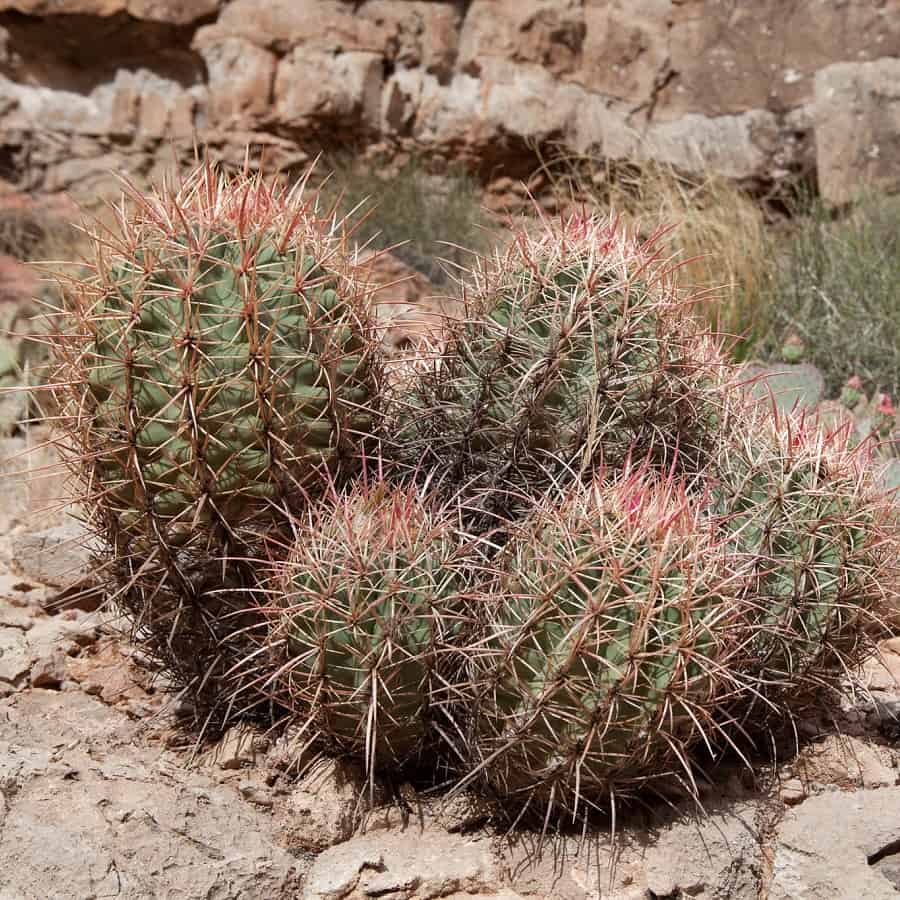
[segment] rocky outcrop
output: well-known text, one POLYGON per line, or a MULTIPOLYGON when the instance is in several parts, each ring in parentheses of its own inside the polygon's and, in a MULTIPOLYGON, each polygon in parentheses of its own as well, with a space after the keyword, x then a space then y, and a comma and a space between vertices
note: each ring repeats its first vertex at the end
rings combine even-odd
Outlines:
POLYGON ((733 178, 771 183, 797 172, 818 171, 824 196, 843 203, 867 176, 890 183, 898 174, 896 72, 900 55, 900 0, 827 4, 804 0, 735 4, 709 0, 376 0, 191 0, 9 0, 0 3, 0 125, 3 133, 0 175, 30 190, 69 191, 94 199, 112 169, 140 179, 171 163, 172 152, 188 154, 195 138, 223 157, 238 162, 248 141, 281 166, 299 164, 324 147, 369 147, 463 158, 488 173, 526 174, 534 160, 529 145, 557 141, 610 158, 655 158, 688 170, 711 169, 733 178))

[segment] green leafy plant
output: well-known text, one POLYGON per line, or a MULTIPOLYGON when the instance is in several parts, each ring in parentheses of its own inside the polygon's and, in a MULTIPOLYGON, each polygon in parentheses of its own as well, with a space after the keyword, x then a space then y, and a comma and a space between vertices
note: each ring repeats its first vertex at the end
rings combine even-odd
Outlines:
POLYGON ((885 391, 896 396, 900 388, 900 229, 900 201, 888 198, 866 198, 837 220, 820 204, 813 202, 806 215, 800 216, 778 243, 771 292, 773 350, 790 332, 799 336, 805 346, 805 359, 819 367, 825 374, 829 396, 837 396, 850 376, 860 376, 868 389, 885 391))

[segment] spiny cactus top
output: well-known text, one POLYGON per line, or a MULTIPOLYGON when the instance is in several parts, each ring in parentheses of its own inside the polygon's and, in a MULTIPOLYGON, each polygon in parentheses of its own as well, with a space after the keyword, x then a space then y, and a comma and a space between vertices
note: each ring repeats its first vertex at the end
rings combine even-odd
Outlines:
POLYGON ((67 424, 119 548, 148 550, 158 542, 179 546, 203 533, 227 544, 237 532, 268 526, 276 509, 320 490, 327 476, 351 462, 362 439, 371 431, 376 377, 365 292, 356 280, 344 224, 317 208, 315 195, 305 197, 302 184, 290 190, 248 175, 227 177, 205 163, 178 185, 145 197, 134 190, 119 209, 114 230, 95 232, 92 275, 73 284, 65 331, 59 336, 63 364, 57 380, 67 388, 67 424))
POLYGON ((541 505, 498 560, 499 575, 481 602, 490 632, 474 662, 480 677, 475 764, 495 787, 543 813, 547 804, 574 815, 579 806, 608 802, 610 793, 624 796, 636 785, 681 766, 677 750, 705 738, 714 704, 725 705, 736 692, 742 648, 742 581, 731 564, 704 503, 693 500, 676 480, 659 483, 639 472, 609 484, 574 488, 556 505, 541 505))
POLYGON ((267 614, 271 625, 264 641, 269 656, 253 655, 251 666, 269 665, 270 674, 264 689, 287 708, 297 710, 330 744, 365 756, 368 765, 402 762, 423 745, 431 706, 442 701, 438 673, 451 640, 458 634, 463 620, 460 605, 463 584, 460 548, 451 522, 438 511, 431 511, 415 489, 393 488, 380 482, 357 485, 349 494, 312 508, 299 524, 288 560, 275 565, 267 614))
POLYGON ((673 283, 671 262, 661 258, 656 247, 660 234, 642 243, 621 229, 616 220, 577 216, 560 222, 542 221, 534 232, 516 232, 507 249, 476 267, 469 275, 466 318, 453 329, 447 353, 411 389, 398 408, 397 423, 389 436, 413 469, 457 486, 469 485, 473 502, 506 515, 509 497, 517 492, 532 494, 555 482, 590 472, 595 465, 621 466, 630 454, 639 460, 652 453, 661 463, 693 468, 701 464, 712 435, 724 361, 711 338, 700 331, 690 314, 690 302, 673 283))

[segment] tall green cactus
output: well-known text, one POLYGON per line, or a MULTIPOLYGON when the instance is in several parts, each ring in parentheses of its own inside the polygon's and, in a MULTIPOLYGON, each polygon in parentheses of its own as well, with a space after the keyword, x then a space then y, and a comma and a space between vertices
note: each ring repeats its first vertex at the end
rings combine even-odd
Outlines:
POLYGON ((246 601, 231 603, 223 588, 241 588, 249 579, 240 559, 258 551, 261 537, 286 527, 289 511, 302 509, 308 496, 320 493, 326 480, 352 474, 364 442, 373 429, 379 381, 365 291, 356 274, 343 223, 331 220, 301 188, 287 190, 256 176, 226 176, 204 163, 178 185, 145 197, 133 190, 119 209, 114 229, 94 232, 92 273, 69 286, 63 320, 56 334, 56 392, 62 411, 63 453, 85 486, 87 510, 113 550, 122 586, 119 595, 153 650, 181 681, 197 688, 233 662, 221 645, 245 621, 246 601))

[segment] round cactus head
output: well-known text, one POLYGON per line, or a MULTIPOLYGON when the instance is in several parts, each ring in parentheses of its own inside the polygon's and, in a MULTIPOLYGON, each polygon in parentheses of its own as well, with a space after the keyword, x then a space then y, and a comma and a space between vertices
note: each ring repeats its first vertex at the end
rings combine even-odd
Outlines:
POLYGON ((466 283, 466 314, 454 327, 440 364, 424 372, 397 403, 390 437, 396 454, 421 477, 463 488, 467 506, 492 516, 511 517, 519 495, 536 496, 549 486, 590 475, 596 466, 621 467, 628 458, 653 457, 661 468, 697 469, 705 458, 714 425, 725 363, 715 340, 698 325, 691 313, 691 298, 677 287, 674 265, 659 250, 660 233, 643 242, 626 232, 615 219, 579 215, 557 222, 546 220, 513 235, 507 247, 474 268, 466 283))
POLYGON ((705 505, 694 501, 676 481, 659 482, 638 473, 609 484, 573 491, 557 506, 537 509, 528 527, 510 541, 499 563, 501 573, 482 605, 489 619, 485 650, 476 657, 479 678, 474 765, 499 792, 543 815, 548 806, 571 817, 658 779, 690 777, 684 753, 694 743, 716 740, 715 714, 739 693, 739 676, 729 666, 741 657, 741 580, 732 569, 705 505))
POLYGON ((280 705, 294 713, 332 747, 364 757, 369 769, 385 764, 400 764, 414 757, 428 741, 430 720, 442 702, 442 668, 450 664, 450 646, 463 621, 460 603, 462 584, 459 549, 451 522, 428 509, 415 491, 377 484, 356 486, 350 493, 317 506, 300 522, 289 559, 275 567, 267 612, 269 627, 265 644, 272 674, 264 688, 280 705))
POLYGON ((891 593, 897 591, 897 511, 876 485, 870 444, 851 447, 848 426, 827 433, 808 417, 774 413, 765 405, 738 411, 735 420, 728 423, 717 459, 709 474, 713 498, 725 530, 733 534, 735 552, 743 555, 753 582, 748 594, 754 626, 755 665, 761 679, 774 689, 781 685, 797 694, 799 682, 825 684, 842 676, 864 653, 889 609, 891 593))

